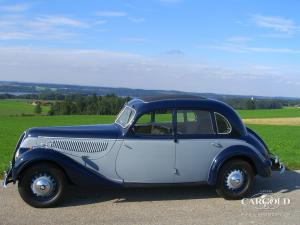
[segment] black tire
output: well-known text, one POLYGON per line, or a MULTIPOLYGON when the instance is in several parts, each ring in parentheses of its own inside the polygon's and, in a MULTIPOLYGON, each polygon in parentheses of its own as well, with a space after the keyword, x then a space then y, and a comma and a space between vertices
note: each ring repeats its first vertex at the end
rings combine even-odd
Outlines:
POLYGON ((19 193, 23 200, 30 205, 37 208, 42 208, 51 207, 55 205, 62 199, 63 195, 66 185, 66 177, 63 171, 55 165, 47 162, 43 163, 38 163, 31 166, 24 171, 19 178, 18 187, 19 193), (34 180, 40 176, 45 176, 50 177, 53 184, 50 193, 49 191, 49 196, 39 196, 33 192, 32 185, 34 180))
POLYGON ((220 170, 218 176, 216 191, 219 195, 226 199, 231 200, 235 200, 240 199, 248 195, 252 189, 254 181, 254 171, 251 165, 247 162, 243 160, 231 160, 223 165, 220 170), (232 187, 230 182, 229 175, 237 171, 243 176, 242 180, 243 180, 242 184, 237 184, 242 186, 238 187, 232 187))

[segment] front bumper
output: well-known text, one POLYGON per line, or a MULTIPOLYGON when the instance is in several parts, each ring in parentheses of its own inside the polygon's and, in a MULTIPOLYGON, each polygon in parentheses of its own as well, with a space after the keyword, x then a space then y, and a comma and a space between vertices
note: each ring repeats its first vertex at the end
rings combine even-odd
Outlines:
POLYGON ((271 169, 275 171, 280 171, 280 175, 281 174, 285 172, 285 167, 283 163, 281 163, 278 157, 278 156, 271 154, 270 157, 271 163, 272 161, 271 169))
POLYGON ((6 188, 9 183, 13 182, 12 175, 12 164, 10 164, 10 166, 8 170, 4 172, 3 187, 6 188))

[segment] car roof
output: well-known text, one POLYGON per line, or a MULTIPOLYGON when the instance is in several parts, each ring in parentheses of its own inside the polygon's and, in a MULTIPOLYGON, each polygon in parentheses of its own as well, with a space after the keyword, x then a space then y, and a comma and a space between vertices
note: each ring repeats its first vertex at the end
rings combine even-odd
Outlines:
POLYGON ((152 111, 162 109, 189 109, 204 110, 216 112, 221 114, 226 117, 233 126, 242 133, 245 133, 245 127, 239 116, 232 107, 220 101, 202 97, 190 95, 161 95, 157 96, 153 96, 141 98, 137 98, 133 99, 126 104, 136 110, 136 117, 138 117, 142 114, 152 111))

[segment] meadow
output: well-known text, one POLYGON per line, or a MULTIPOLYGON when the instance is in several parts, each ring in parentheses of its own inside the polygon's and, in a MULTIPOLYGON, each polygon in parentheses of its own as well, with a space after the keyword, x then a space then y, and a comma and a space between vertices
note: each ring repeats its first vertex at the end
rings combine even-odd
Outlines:
MULTIPOLYGON (((97 124, 112 123, 116 116, 90 116, 86 115, 60 116, 47 116, 43 115, 37 116, 20 116, 22 113, 27 114, 32 114, 34 106, 30 105, 23 101, 0 100, 0 171, 3 171, 7 167, 9 162, 11 159, 15 146, 22 132, 30 127, 45 126, 81 125, 86 124, 97 124)), ((277 154, 289 169, 300 169, 300 126, 272 125, 262 124, 264 125, 256 125, 250 124, 249 127, 255 130, 258 134, 262 136, 273 153, 277 154)), ((238 111, 242 118, 277 118, 300 117, 300 109, 284 108, 286 109, 272 110, 242 110, 238 111)))

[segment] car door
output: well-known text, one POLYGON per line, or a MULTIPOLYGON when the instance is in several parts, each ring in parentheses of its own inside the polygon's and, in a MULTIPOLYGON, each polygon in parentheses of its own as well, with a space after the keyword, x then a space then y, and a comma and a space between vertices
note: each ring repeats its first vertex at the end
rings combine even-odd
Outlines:
POLYGON ((175 146, 176 150, 175 157, 175 165, 177 172, 174 176, 174 182, 178 183, 191 182, 199 182, 206 181, 210 166, 215 156, 222 151, 224 147, 217 141, 215 132, 213 126, 213 115, 210 111, 196 110, 189 110, 177 110, 176 115, 176 136, 177 140, 175 146))
POLYGON ((135 183, 173 183, 173 176, 175 156, 175 145, 173 131, 173 112, 170 110, 161 110, 159 111, 150 112, 141 116, 133 126, 126 136, 117 156, 116 167, 117 174, 126 182, 135 183))

